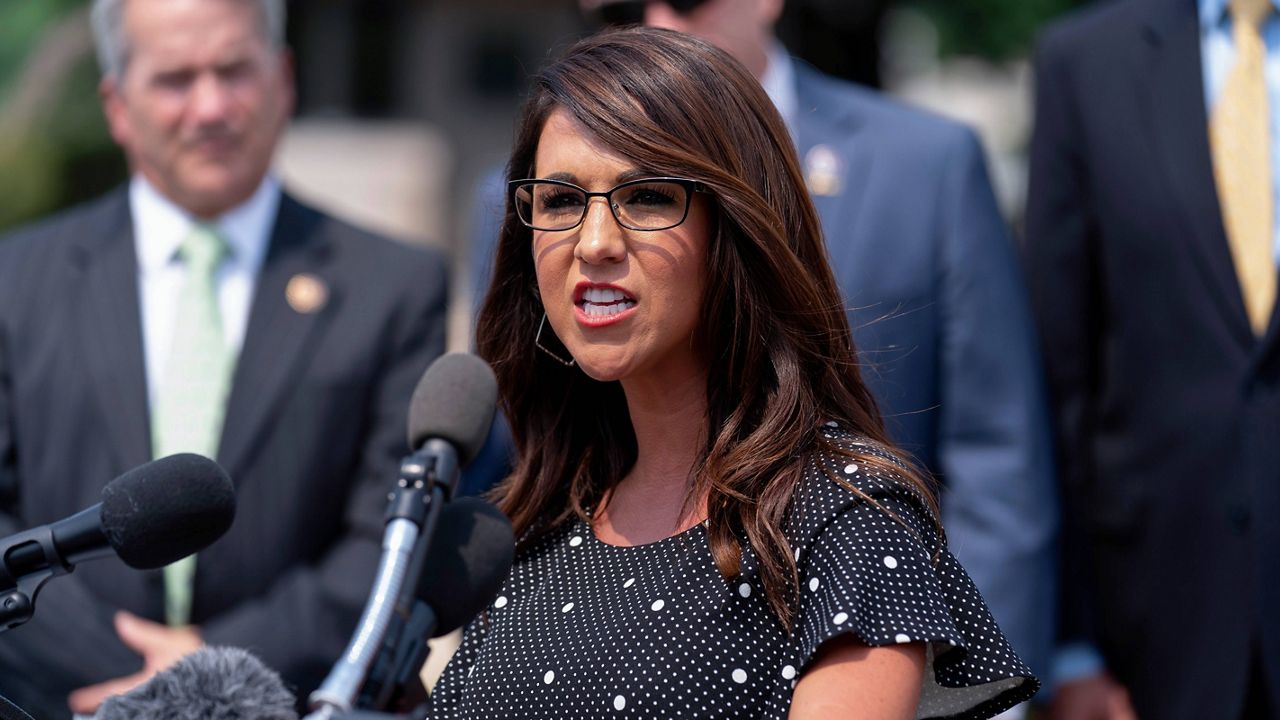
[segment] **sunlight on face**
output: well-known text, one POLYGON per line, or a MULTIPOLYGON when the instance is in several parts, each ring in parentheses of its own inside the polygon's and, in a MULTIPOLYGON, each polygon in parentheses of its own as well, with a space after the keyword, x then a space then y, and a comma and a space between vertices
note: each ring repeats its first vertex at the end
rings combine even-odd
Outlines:
MULTIPOLYGON (((627 230, 618 224, 603 198, 590 198, 584 222, 572 229, 559 231, 533 231, 533 249, 539 289, 549 323, 586 374, 598 380, 677 382, 705 373, 705 363, 693 339, 699 324, 711 227, 708 195, 694 192, 686 220, 674 228, 658 231, 627 230)), ((603 192, 631 179, 659 174, 643 171, 598 143, 586 129, 561 109, 551 113, 542 130, 535 158, 535 177, 566 180, 592 192, 603 192)))
POLYGON ((287 59, 264 39, 257 4, 227 0, 131 0, 125 6, 124 27, 131 53, 122 77, 104 79, 102 88, 105 110, 113 137, 124 149, 134 171, 142 174, 166 197, 198 216, 213 218, 249 198, 269 167, 276 143, 293 106, 292 78, 287 59))

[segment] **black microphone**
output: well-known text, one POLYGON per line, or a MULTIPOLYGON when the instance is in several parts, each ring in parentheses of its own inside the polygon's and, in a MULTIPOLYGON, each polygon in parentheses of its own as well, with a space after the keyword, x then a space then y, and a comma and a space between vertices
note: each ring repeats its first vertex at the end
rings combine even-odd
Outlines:
POLYGON ((433 362, 417 385, 411 398, 408 427, 408 446, 416 451, 426 451, 434 455, 453 455, 450 466, 461 467, 469 463, 484 446, 493 417, 497 398, 496 378, 487 363, 470 353, 450 353, 433 362))
POLYGON ((145 683, 125 693, 105 700, 94 716, 94 720, 289 720, 297 720, 294 697, 285 687, 279 675, 246 650, 229 647, 204 647, 186 656, 169 668, 155 675, 145 683))
POLYGON ((463 626, 483 610, 498 592, 509 573, 514 559, 514 536, 510 521, 497 507, 478 498, 467 497, 457 499, 442 511, 415 596, 435 611, 435 626, 417 637, 439 637, 463 626))
POLYGON ((0 631, 13 628, 31 617, 37 592, 49 578, 71 572, 77 563, 116 554, 129 566, 138 569, 157 569, 205 548, 230 528, 235 512, 234 487, 224 471, 213 461, 195 454, 181 454, 159 459, 130 470, 109 483, 102 491, 102 502, 63 520, 26 531, 0 540, 0 631))

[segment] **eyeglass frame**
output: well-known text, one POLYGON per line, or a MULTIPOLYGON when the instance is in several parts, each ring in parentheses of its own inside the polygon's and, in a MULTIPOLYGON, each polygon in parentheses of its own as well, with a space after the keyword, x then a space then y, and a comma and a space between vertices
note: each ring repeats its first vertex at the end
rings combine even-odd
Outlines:
POLYGON ((615 221, 620 227, 637 232, 658 232, 678 227, 686 221, 692 204, 694 193, 711 193, 710 189, 699 181, 686 178, 663 176, 633 179, 619 184, 607 191, 593 192, 567 181, 551 179, 529 178, 508 181, 508 195, 511 200, 516 216, 525 227, 542 232, 564 232, 575 229, 582 225, 586 218, 591 197, 603 197, 615 221), (618 205, 614 203, 611 196, 614 192, 627 187, 655 182, 668 182, 680 185, 684 188, 686 195, 684 210, 679 220, 673 224, 657 228, 645 228, 635 227, 624 222, 618 215, 618 205), (578 221, 568 227, 551 229, 537 227, 522 217, 516 204, 524 201, 516 199, 516 193, 521 186, 535 183, 556 185, 573 189, 583 194, 585 198, 581 215, 578 221))

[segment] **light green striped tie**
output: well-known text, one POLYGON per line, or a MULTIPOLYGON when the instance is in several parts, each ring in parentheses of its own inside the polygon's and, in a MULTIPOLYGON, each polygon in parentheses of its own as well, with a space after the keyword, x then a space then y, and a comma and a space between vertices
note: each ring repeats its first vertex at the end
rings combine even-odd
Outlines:
MULTIPOLYGON (((186 281, 178 297, 171 346, 162 383, 157 389, 152 416, 152 447, 156 458, 184 452, 195 453, 213 458, 217 452, 235 359, 228 350, 223 333, 214 275, 229 249, 215 226, 196 225, 178 250, 186 269, 186 281)), ((190 620, 195 560, 194 555, 164 567, 166 621, 171 625, 186 625, 190 620)))

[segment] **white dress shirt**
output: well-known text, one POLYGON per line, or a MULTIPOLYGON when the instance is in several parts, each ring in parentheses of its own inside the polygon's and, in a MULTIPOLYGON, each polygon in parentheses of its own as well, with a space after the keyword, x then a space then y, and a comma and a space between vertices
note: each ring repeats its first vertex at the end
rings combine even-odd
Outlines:
MULTIPOLYGON (((177 250, 198 221, 194 216, 165 197, 141 175, 135 175, 130 182, 129 198, 138 264, 139 291, 149 405, 154 405, 160 379, 164 377, 175 327, 177 300, 186 279, 186 268, 177 250)), ((229 350, 237 356, 242 345, 258 274, 267 250, 281 195, 280 183, 268 175, 246 202, 222 215, 213 222, 229 246, 229 253, 217 270, 215 281, 223 333, 229 350)))

